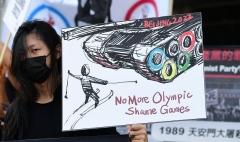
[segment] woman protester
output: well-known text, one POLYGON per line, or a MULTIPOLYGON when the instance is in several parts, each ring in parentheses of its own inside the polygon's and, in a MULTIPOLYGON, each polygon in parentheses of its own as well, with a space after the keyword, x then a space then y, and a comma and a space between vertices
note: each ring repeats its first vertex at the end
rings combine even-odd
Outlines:
MULTIPOLYGON (((14 100, 10 105, 7 112, 5 120, 2 140, 17 140, 28 139, 51 138, 83 136, 110 135, 118 134, 115 127, 113 128, 106 128, 87 130, 83 130, 71 132, 61 132, 62 113, 61 109, 62 105, 61 82, 61 38, 52 27, 52 26, 41 20, 25 21, 19 28, 14 38, 12 48, 11 72, 16 78, 20 85, 19 91, 14 100)), ((148 141, 146 129, 145 125, 139 124, 134 124, 127 127, 132 142, 146 142, 148 141)))

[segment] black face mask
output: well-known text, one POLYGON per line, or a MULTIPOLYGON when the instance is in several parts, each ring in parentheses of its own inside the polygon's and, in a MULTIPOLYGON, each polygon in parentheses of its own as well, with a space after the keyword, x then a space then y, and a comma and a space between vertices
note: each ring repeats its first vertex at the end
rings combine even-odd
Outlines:
POLYGON ((51 72, 51 69, 47 66, 46 61, 46 59, 50 53, 46 56, 41 56, 30 58, 26 58, 25 60, 21 61, 20 66, 21 71, 27 75, 33 82, 38 83, 42 83, 47 80, 51 72))

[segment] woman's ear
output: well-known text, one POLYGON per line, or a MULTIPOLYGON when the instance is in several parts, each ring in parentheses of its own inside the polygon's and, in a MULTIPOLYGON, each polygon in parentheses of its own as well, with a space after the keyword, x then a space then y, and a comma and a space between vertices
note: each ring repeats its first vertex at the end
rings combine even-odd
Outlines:
POLYGON ((57 45, 56 46, 56 58, 59 59, 57 58, 61 57, 62 53, 62 48, 60 44, 59 44, 57 45))

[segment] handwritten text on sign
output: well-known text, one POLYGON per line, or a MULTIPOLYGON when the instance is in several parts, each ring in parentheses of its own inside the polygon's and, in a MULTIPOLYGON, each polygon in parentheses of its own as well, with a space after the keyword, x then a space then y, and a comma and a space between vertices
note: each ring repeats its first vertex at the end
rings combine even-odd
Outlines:
POLYGON ((143 103, 147 104, 151 102, 150 101, 155 104, 165 103, 158 108, 153 108, 146 110, 136 108, 138 107, 133 107, 131 106, 125 113, 125 114, 130 115, 152 115, 160 113, 161 114, 178 113, 182 113, 189 112, 190 110, 189 106, 185 106, 181 105, 181 101, 185 99, 189 99, 193 97, 194 96, 189 93, 188 94, 185 90, 182 94, 169 95, 165 95, 164 90, 162 93, 158 92, 155 93, 152 97, 153 98, 145 97, 136 97, 135 95, 133 96, 128 96, 128 98, 118 97, 116 95, 115 100, 115 105, 125 105, 123 104, 133 105, 137 106, 139 103, 143 103), (169 103, 173 101, 177 101, 180 105, 179 107, 175 107, 173 108, 169 107, 169 103))
POLYGON ((144 20, 144 27, 149 28, 157 27, 162 26, 171 26, 173 24, 177 24, 188 21, 194 18, 193 17, 191 14, 187 14, 189 15, 179 16, 172 17, 171 19, 156 20, 158 21, 154 20, 156 21, 150 20, 144 20))

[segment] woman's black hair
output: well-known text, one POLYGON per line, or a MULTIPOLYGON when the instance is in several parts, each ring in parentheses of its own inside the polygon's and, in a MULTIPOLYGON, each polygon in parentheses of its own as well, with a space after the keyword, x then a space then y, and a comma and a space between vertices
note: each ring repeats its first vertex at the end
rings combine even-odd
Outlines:
POLYGON ((24 133, 28 126, 28 112, 31 104, 37 100, 39 96, 38 92, 34 85, 34 81, 33 83, 24 72, 21 72, 21 60, 22 60, 28 57, 27 38, 26 40, 27 35, 31 33, 35 35, 40 40, 44 42, 49 49, 51 54, 51 63, 50 67, 52 71, 52 79, 53 89, 51 93, 52 94, 60 82, 61 70, 61 56, 58 60, 56 57, 56 49, 57 45, 61 45, 61 39, 60 37, 52 26, 46 22, 41 20, 34 20, 30 21, 25 21, 19 28, 14 38, 12 46, 12 51, 11 72, 16 78, 20 85, 20 88, 14 100, 11 104, 7 112, 5 119, 4 129, 3 136, 3 140, 9 140, 24 139, 24 133))

